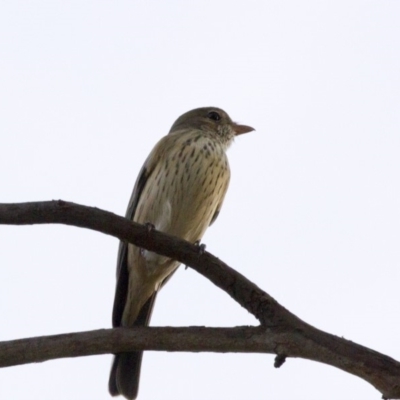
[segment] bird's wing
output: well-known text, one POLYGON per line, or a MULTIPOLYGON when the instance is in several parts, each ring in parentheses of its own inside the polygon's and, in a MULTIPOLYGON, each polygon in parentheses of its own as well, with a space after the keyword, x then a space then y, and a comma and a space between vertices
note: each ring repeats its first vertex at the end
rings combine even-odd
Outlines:
MULTIPOLYGON (((127 258, 128 243, 121 241, 119 245, 117 264, 117 279, 116 290, 113 308, 112 319, 113 328, 121 325, 122 315, 124 310, 127 297, 129 277, 128 273, 127 258)), ((159 158, 159 151, 161 144, 165 138, 163 137, 155 147, 146 160, 141 170, 137 179, 130 199, 125 217, 130 220, 133 220, 136 210, 137 205, 145 187, 150 177, 154 171, 159 158)), ((154 303, 155 297, 154 297, 146 313, 149 316, 142 316, 142 320, 148 321, 151 315, 152 307, 154 303)))
POLYGON ((210 226, 214 223, 218 216, 219 215, 222 204, 222 201, 218 206, 210 222, 210 226))

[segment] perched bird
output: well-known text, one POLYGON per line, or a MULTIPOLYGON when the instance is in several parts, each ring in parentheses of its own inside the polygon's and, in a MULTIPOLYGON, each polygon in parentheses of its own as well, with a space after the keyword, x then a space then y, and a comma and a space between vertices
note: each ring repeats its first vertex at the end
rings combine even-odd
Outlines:
MULTIPOLYGON (((235 123, 223 110, 213 107, 193 109, 179 117, 172 126, 168 134, 158 142, 146 160, 136 181, 125 217, 141 224, 151 224, 158 230, 181 238, 193 243, 199 242, 208 226, 216 220, 223 202, 230 178, 230 171, 226 151, 235 136, 252 131, 252 127, 235 123)), ((148 326, 150 320, 153 306, 158 292, 179 266, 179 262, 127 243, 120 242, 117 265, 117 281, 112 320, 114 327, 148 326)), ((142 356, 142 351, 115 354, 109 381, 109 392, 114 396, 121 394, 128 399, 137 398, 142 356)))

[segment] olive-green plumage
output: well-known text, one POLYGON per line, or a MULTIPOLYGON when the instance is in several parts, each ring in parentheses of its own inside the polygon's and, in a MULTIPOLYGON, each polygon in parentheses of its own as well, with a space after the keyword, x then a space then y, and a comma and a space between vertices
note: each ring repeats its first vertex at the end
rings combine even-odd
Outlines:
MULTIPOLYGON (((168 135, 161 139, 147 158, 136 182, 128 208, 126 217, 140 223, 150 223, 158 230, 180 237, 192 243, 200 240, 208 226, 216 219, 222 204, 230 179, 230 172, 227 157, 225 152, 236 135, 252 131, 251 127, 235 124, 223 110, 213 107, 194 109, 182 115, 173 125, 168 135)), ((121 243, 118 256, 117 287, 113 313, 113 326, 130 327, 140 325, 148 325, 157 292, 179 265, 179 262, 134 246, 121 243)), ((112 395, 122 394, 130 400, 137 397, 142 351, 116 355, 110 375, 109 390, 112 395)))

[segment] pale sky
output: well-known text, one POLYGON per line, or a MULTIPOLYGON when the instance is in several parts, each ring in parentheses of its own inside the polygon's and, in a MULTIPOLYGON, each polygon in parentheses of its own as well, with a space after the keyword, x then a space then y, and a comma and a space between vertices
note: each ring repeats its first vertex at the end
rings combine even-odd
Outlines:
MULTIPOLYGON (((229 151, 232 179, 220 216, 203 238, 208 250, 245 275, 306 322, 400 360, 400 291, 400 205, 400 1, 172 1, 68 1, 3 2, 0 6, 0 131, 2 148, 0 161, 1 203, 59 199, 95 206, 124 215, 135 179, 146 156, 179 115, 195 107, 215 105, 226 110, 234 120, 258 129, 237 139, 229 151)), ((51 225, 26 227, 0 226, 0 341, 110 327, 118 240, 92 231, 71 227, 51 225)), ((203 354, 148 352, 144 357, 139 400, 270 399, 278 400, 379 399, 381 394, 364 381, 334 368, 306 360, 290 358, 279 370, 273 367, 274 355, 203 354)), ((0 370, 0 399, 109 399, 107 386, 111 355, 52 361, 0 370)), ((257 325, 257 320, 198 273, 181 268, 159 295, 153 315, 152 326, 220 326, 257 325)))

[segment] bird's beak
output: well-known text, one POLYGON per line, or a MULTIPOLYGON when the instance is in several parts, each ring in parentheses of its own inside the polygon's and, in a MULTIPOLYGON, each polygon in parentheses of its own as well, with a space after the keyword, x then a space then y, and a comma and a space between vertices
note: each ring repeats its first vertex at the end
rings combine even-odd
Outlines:
POLYGON ((255 130, 254 128, 246 125, 242 125, 235 123, 233 123, 233 131, 234 131, 236 136, 239 135, 250 132, 255 130))

